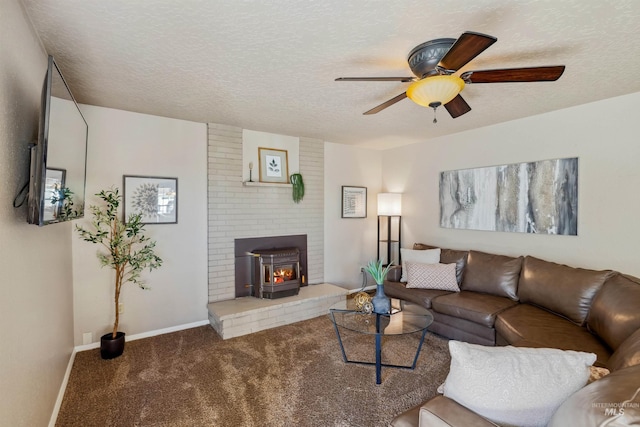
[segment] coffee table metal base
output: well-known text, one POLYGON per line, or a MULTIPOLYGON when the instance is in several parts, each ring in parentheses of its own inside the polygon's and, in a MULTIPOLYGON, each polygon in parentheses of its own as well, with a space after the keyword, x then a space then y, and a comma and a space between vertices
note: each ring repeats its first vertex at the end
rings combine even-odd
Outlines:
POLYGON ((375 350, 376 362, 349 360, 346 354, 338 326, 335 322, 333 322, 337 337, 343 357, 344 362, 349 363, 369 365, 376 365, 376 383, 377 385, 381 384, 381 368, 384 367, 408 369, 414 370, 426 335, 427 330, 425 327, 421 332, 421 336, 413 362, 411 365, 399 365, 382 363, 381 347, 381 342, 383 333, 380 332, 380 319, 382 315, 377 314, 376 317, 376 329, 377 333, 375 333, 375 350))

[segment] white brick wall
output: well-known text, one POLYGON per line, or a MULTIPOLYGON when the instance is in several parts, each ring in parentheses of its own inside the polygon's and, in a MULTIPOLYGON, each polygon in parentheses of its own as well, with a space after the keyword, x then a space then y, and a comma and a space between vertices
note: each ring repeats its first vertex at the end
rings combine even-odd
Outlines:
POLYGON ((242 182, 242 129, 237 127, 208 123, 208 264, 209 302, 231 299, 235 297, 234 272, 234 239, 241 238, 301 234, 307 234, 308 283, 323 283, 324 261, 324 143, 320 140, 300 137, 300 169, 305 185, 305 198, 299 205, 292 201, 292 190, 290 186, 276 187, 245 187, 242 182))

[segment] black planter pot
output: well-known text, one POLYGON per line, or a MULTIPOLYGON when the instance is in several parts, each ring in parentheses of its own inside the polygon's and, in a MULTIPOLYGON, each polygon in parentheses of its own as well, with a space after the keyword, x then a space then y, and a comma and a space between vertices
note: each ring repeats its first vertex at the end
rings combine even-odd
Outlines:
POLYGON ((117 338, 113 338, 111 333, 106 334, 101 337, 101 344, 100 351, 102 359, 112 359, 122 355, 124 349, 125 343, 125 332, 117 332, 116 337, 117 338))

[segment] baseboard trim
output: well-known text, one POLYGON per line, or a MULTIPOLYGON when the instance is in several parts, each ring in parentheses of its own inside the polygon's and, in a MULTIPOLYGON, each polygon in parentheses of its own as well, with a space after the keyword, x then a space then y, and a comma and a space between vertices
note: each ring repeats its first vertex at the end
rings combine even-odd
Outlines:
POLYGON ((210 324, 208 318, 207 320, 203 320, 186 324, 155 330, 137 334, 131 335, 127 335, 126 338, 127 341, 132 341, 145 338, 179 331, 193 328, 210 324))
MULTIPOLYGON (((75 346, 70 357, 66 371, 50 418, 49 427, 55 427, 55 426, 64 396, 76 354, 81 351, 91 350, 101 347, 99 342, 91 343, 91 344, 75 346)), ((210 324, 208 319, 200 321, 175 326, 126 336, 126 341, 131 341, 169 333, 206 325, 210 324)))
MULTIPOLYGON (((126 340, 127 342, 159 335, 170 333, 201 326, 209 325, 209 320, 204 320, 200 321, 194 322, 188 324, 184 324, 166 328, 130 335, 126 335, 126 340)), ((84 345, 80 345, 75 347, 75 351, 79 352, 99 348, 101 343, 95 342, 90 344, 84 345)))
POLYGON ((76 349, 74 348, 71 354, 64 377, 59 390, 58 394, 50 419, 48 426, 51 427, 55 427, 56 422, 59 411, 61 406, 68 382, 75 358, 76 353, 76 349))

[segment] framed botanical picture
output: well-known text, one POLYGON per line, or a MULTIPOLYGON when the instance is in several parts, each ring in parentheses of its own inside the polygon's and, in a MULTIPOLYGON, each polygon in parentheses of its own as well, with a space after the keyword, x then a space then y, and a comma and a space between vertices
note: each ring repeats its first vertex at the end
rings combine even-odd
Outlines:
POLYGON ((287 150, 276 149, 259 147, 259 178, 260 182, 273 183, 289 183, 288 164, 288 159, 287 150))
POLYGON ((146 224, 162 224, 177 223, 178 205, 177 190, 178 192, 177 178, 124 175, 124 217, 126 222, 130 215, 140 213, 142 216, 142 222, 146 224))
POLYGON ((366 218, 367 214, 367 187, 349 186, 342 186, 342 218, 366 218))
POLYGON ((65 183, 66 169, 48 168, 46 170, 44 193, 43 221, 53 221, 59 218, 63 202, 63 198, 61 196, 65 183))

